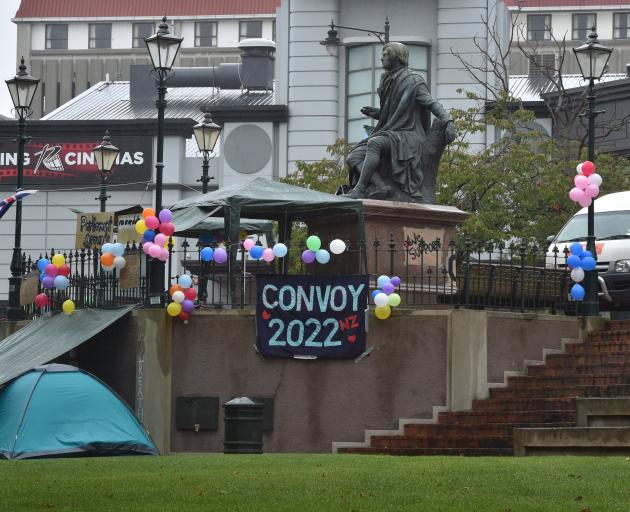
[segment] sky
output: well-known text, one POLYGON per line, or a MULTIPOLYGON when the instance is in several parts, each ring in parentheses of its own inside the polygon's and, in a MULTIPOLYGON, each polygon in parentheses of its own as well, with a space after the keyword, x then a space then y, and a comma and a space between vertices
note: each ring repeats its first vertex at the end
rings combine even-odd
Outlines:
MULTIPOLYGON (((12 78, 16 73, 16 25, 10 21, 15 14, 20 4, 20 0, 0 0, 0 67, 1 73, 0 78, 2 81, 12 78)), ((12 104, 6 84, 2 83, 0 86, 0 114, 9 117, 13 117, 11 112, 12 104)))

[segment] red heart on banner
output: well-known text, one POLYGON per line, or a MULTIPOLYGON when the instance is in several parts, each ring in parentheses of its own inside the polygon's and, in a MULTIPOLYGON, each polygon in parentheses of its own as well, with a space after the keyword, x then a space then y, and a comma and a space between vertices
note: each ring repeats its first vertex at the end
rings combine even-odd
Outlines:
POLYGON ((348 336, 348 341, 351 343, 355 343, 355 342, 357 338, 356 334, 353 334, 348 336))
POLYGON ((269 311, 265 310, 264 310, 261 315, 262 319, 266 321, 270 319, 271 315, 269 311))

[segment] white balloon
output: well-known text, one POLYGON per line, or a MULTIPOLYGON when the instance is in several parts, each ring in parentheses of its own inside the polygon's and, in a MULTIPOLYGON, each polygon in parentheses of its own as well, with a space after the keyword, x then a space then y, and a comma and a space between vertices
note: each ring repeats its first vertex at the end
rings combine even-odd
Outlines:
POLYGON ((594 185, 598 187, 600 187, 602 183, 602 177, 598 174, 596 173, 592 173, 588 178, 589 182, 589 184, 594 185))
POLYGON ((107 266, 105 265, 101 265, 103 270, 104 270, 108 272, 113 271, 114 267, 114 265, 107 266))
POLYGON ((582 168, 583 163, 579 163, 576 167, 576 172, 577 174, 581 174, 583 173, 582 168))
POLYGON ((343 253, 346 249, 346 245, 344 241, 339 239, 335 239, 330 242, 330 252, 336 255, 343 253))
POLYGON ((381 292, 377 294, 374 298, 374 302, 376 306, 384 306, 388 305, 388 299, 389 301, 387 294, 381 292))
POLYGON ((172 296, 173 301, 177 303, 182 303, 185 299, 185 293, 179 290, 177 291, 175 291, 172 296))
POLYGON ((571 271, 571 280, 574 282, 578 283, 584 280, 585 274, 583 268, 579 267, 580 268, 576 268, 571 271))
POLYGON ((116 256, 114 259, 114 267, 117 269, 121 269, 125 267, 126 263, 126 261, 124 257, 122 256, 116 256))

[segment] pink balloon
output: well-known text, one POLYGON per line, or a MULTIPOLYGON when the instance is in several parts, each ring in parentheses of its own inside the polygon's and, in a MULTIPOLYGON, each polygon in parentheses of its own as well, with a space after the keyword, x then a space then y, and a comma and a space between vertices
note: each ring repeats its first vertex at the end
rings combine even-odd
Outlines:
POLYGON ((47 266, 46 264, 44 271, 47 276, 55 277, 58 273, 58 267, 51 263, 50 262, 47 266))
POLYGON ((163 222, 159 227, 159 231, 163 234, 167 236, 172 236, 175 230, 175 229, 174 225, 170 222, 163 222))
POLYGON ((589 161, 585 161, 582 165, 582 171, 583 175, 588 177, 589 176, 595 172, 595 165, 593 162, 589 161))
POLYGON ((156 235, 154 239, 154 243, 158 245, 159 247, 163 247, 166 243, 168 239, 168 238, 165 234, 161 233, 160 233, 156 235))
POLYGON ((145 254, 149 254, 149 251, 152 246, 155 245, 153 242, 145 242, 142 247, 145 254))
POLYGON ((161 255, 162 249, 158 244, 153 243, 149 249, 149 255, 153 258, 157 258, 161 255))
POLYGON ((167 261, 169 257, 169 251, 165 248, 160 248, 161 252, 158 258, 161 261, 167 261))
POLYGON ((263 255, 263 260, 267 262, 270 262, 274 260, 275 256, 272 249, 270 248, 268 248, 264 250, 263 255))
POLYGON ((158 218, 154 216, 148 216, 145 220, 145 225, 146 225, 148 229, 150 229, 154 230, 158 228, 160 224, 160 222, 158 218))
POLYGON ((244 240, 243 245, 244 249, 247 251, 249 251, 255 244, 255 243, 252 239, 248 238, 244 240))
POLYGON ((576 187, 570 190, 569 195, 570 199, 575 202, 578 202, 584 197, 585 193, 584 191, 576 187))
POLYGON ((589 184, 585 190, 585 194, 589 197, 594 198, 598 196, 600 191, 598 186, 597 185, 589 184))
POLYGON ((583 190, 588 186, 589 182, 587 177, 583 174, 579 175, 576 175, 574 179, 574 183, 577 188, 583 190))
POLYGON ((582 199, 577 202, 583 207, 587 207, 591 205, 592 201, 591 197, 585 195, 582 199))

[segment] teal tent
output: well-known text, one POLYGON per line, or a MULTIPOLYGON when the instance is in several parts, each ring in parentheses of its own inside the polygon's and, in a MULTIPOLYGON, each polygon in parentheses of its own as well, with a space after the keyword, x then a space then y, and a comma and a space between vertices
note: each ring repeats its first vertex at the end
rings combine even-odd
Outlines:
POLYGON ((36 368, 5 384, 0 390, 0 458, 19 459, 49 457, 135 455, 158 455, 157 449, 128 406, 105 384, 93 376, 72 366, 56 364, 50 364, 36 368))

